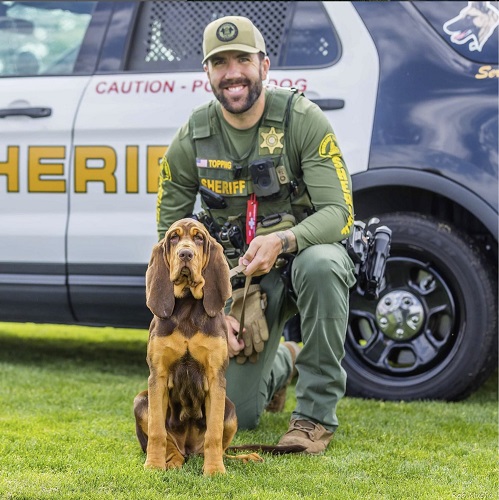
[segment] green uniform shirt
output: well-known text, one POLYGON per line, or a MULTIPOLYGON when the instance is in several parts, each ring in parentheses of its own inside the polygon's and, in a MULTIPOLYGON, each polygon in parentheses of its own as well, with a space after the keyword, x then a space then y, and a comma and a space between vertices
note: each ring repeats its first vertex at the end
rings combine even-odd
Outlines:
MULTIPOLYGON (((354 214, 350 176, 344 162, 331 125, 321 109, 303 96, 299 95, 293 98, 288 127, 285 131, 288 162, 295 178, 304 183, 315 211, 291 229, 296 236, 299 252, 310 245, 338 242, 347 237, 354 221, 354 214)), ((196 151, 188 121, 176 134, 163 159, 158 193, 157 216, 158 235, 161 239, 171 224, 177 220, 192 214, 200 182, 196 160, 196 151)), ((242 157, 255 141, 262 141, 258 134, 258 124, 247 130, 236 130, 223 120, 219 102, 215 101, 214 105, 216 112, 211 118, 219 121, 225 149, 242 157)), ((266 113, 271 92, 284 91, 266 89, 266 113)))

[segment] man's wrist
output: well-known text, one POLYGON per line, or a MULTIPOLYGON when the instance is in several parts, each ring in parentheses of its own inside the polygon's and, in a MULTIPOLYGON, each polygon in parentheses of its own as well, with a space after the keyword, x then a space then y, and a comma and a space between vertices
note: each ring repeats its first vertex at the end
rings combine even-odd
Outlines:
POLYGON ((281 241, 281 253, 295 252, 297 250, 296 237, 292 231, 287 230, 285 231, 281 231, 274 233, 281 241))

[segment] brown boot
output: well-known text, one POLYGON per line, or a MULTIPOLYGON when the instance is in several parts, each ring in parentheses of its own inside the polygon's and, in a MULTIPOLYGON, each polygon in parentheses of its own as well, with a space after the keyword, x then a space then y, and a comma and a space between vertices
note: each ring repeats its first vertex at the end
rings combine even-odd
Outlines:
POLYGON ((291 373, 284 386, 277 391, 274 395, 272 399, 266 408, 267 411, 275 413, 283 411, 285 405, 287 388, 293 379, 297 375, 297 371, 295 366, 296 358, 301 349, 301 348, 297 343, 292 341, 288 341, 283 343, 289 350, 291 354, 293 368, 291 373))
POLYGON ((304 454, 319 454, 323 453, 330 442, 333 439, 334 433, 327 430, 321 425, 304 419, 300 420, 295 419, 290 422, 289 429, 279 442, 278 445, 288 446, 293 445, 300 445, 305 446, 304 454))

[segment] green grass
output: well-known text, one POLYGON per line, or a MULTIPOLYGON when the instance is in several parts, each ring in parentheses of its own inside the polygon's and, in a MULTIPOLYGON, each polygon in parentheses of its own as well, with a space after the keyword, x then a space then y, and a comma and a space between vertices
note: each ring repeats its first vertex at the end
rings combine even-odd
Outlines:
MULTIPOLYGON (((223 499, 397 499, 498 498, 498 417, 497 374, 478 392, 462 403, 427 402, 399 403, 344 398, 339 407, 340 428, 324 456, 265 456, 265 462, 245 464, 226 460, 227 475, 208 478, 202 477, 202 458, 194 457, 179 471, 155 472, 143 470, 144 457, 135 438, 132 401, 135 394, 146 387, 148 372, 145 360, 147 331, 139 330, 0 323, 0 499, 192 499, 196 498, 223 499)), ((294 391, 290 388, 285 411, 280 414, 264 414, 258 430, 237 433, 234 443, 275 443, 286 429, 294 402, 294 391)))

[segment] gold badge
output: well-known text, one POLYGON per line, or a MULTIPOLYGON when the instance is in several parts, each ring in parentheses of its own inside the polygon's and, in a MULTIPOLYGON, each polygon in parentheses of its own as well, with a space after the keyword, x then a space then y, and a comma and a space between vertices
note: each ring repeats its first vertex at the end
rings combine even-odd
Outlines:
POLYGON ((280 133, 276 132, 275 128, 271 127, 269 132, 261 132, 261 136, 263 141, 260 145, 261 149, 267 148, 272 155, 275 149, 284 147, 280 140, 284 137, 284 133, 280 133))

